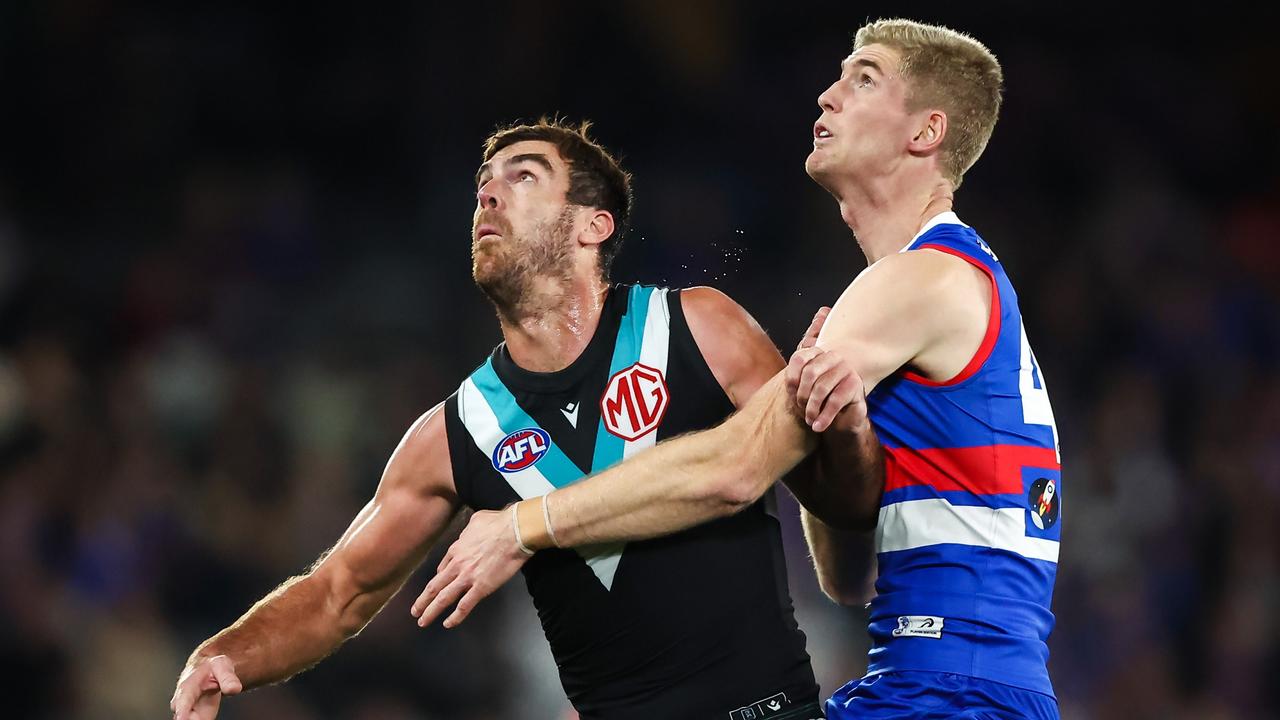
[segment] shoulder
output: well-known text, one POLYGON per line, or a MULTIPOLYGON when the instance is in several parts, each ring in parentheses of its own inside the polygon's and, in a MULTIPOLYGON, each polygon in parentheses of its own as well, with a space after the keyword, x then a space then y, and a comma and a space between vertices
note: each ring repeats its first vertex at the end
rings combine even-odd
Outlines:
POLYGON ((680 303, 686 320, 697 344, 705 350, 705 343, 729 342, 764 335, 764 331, 753 317, 739 304, 723 292, 709 286, 696 286, 679 290, 680 303))
POLYGON ((758 326, 750 315, 742 306, 720 290, 707 286, 695 286, 678 290, 682 307, 690 322, 738 322, 758 326))
POLYGON ((909 287, 917 292, 927 292, 943 290, 972 273, 974 268, 971 263, 953 254, 930 248, 922 248, 886 256, 869 267, 858 280, 865 278, 870 282, 900 287, 904 281, 909 283, 909 287))
POLYGON ((941 320, 947 308, 958 302, 964 302, 980 297, 983 288, 974 281, 986 282, 986 277, 981 270, 968 261, 955 255, 927 248, 893 254, 881 259, 864 270, 850 286, 850 292, 862 298, 861 306, 865 310, 896 318, 904 311, 927 311, 941 320))
POLYGON ((716 379, 734 404, 740 407, 761 383, 783 367, 783 360, 775 345, 755 319, 741 305, 719 290, 704 285, 680 290, 679 295, 684 317, 694 341, 716 379))

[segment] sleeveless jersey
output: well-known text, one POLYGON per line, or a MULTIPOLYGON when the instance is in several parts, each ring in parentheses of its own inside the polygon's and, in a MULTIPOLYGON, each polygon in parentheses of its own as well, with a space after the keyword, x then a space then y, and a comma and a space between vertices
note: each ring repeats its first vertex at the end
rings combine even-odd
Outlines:
MULTIPOLYGON (((789 596, 779 528, 771 493, 743 512, 665 537, 631 543, 538 552, 522 569, 569 698, 583 718, 727 718, 761 700, 786 705, 816 700, 818 690, 789 596)), ((703 358, 684 320, 679 293, 652 287, 618 285, 609 291, 597 330, 580 357, 562 371, 536 374, 517 367, 504 344, 446 401, 446 426, 456 487, 462 502, 475 509, 499 509, 519 499, 537 497, 604 469, 664 439, 720 423, 734 409, 703 358)))
POLYGON ((885 449, 886 478, 876 534, 879 574, 870 612, 869 674, 902 670, 947 672, 987 679, 1053 695, 1047 669, 1047 639, 1055 621, 1050 609, 1062 527, 1062 481, 1056 429, 1046 387, 1028 341, 1014 290, 999 260, 977 233, 949 212, 933 219, 903 252, 930 249, 963 258, 986 274, 993 285, 991 312, 984 341, 966 368, 949 382, 937 383, 905 370, 883 381, 868 397, 869 414, 885 449))

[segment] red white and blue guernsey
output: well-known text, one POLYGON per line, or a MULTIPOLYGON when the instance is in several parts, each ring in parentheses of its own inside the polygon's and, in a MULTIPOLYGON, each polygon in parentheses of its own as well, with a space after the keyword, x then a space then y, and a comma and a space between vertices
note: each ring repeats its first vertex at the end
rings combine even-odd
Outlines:
POLYGON ((967 260, 989 277, 993 288, 987 332, 976 354, 958 376, 936 383, 905 369, 878 385, 868 398, 869 415, 885 449, 886 478, 876 534, 879 573, 870 613, 869 675, 905 671, 948 672, 1054 696, 1047 669, 1047 639, 1055 622, 1050 607, 1062 532, 1062 483, 1057 431, 1044 379, 1029 344, 1015 292, 998 258, 973 229, 949 212, 935 216, 903 251, 938 251, 967 260))

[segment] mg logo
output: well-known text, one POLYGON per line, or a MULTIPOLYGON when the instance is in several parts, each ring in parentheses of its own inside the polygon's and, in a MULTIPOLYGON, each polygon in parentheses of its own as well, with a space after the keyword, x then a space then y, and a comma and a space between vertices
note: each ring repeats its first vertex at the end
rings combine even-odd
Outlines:
POLYGON ((612 376, 600 400, 601 416, 607 430, 614 435, 629 441, 634 441, 656 429, 662 421, 669 403, 669 392, 662 371, 637 363, 612 376))

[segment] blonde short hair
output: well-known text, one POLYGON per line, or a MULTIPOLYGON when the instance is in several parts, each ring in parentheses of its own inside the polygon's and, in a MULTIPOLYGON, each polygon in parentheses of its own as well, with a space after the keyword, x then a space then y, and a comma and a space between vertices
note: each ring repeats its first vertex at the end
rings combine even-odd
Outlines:
POLYGON ((958 189, 965 172, 974 164, 987 145, 997 120, 1001 103, 1003 74, 998 61, 988 48, 970 36, 942 26, 925 24, 905 19, 876 20, 859 29, 854 40, 854 51, 871 44, 881 44, 898 52, 901 57, 900 70, 908 88, 907 108, 911 113, 927 107, 935 107, 945 112, 948 118, 948 132, 942 147, 942 162, 945 175, 958 189))

